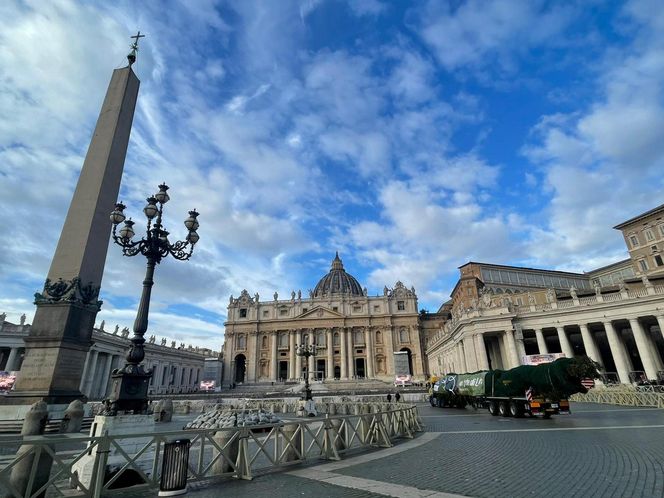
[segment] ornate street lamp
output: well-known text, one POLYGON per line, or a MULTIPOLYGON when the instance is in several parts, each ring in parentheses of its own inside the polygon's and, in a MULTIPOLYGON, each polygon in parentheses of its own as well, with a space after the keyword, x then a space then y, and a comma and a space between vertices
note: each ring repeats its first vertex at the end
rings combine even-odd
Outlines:
POLYGON ((196 231, 199 226, 197 219, 199 213, 195 210, 189 211, 189 217, 183 222, 189 232, 185 240, 172 243, 168 240, 169 232, 165 230, 162 224, 163 206, 170 199, 167 192, 169 188, 166 184, 160 184, 158 193, 148 198, 143 211, 147 219, 147 236, 137 241, 131 240, 134 235, 134 222, 130 219, 125 219, 124 211, 125 207, 122 203, 117 203, 110 217, 113 224, 112 235, 114 242, 122 247, 123 256, 132 256, 141 254, 147 258, 147 267, 142 294, 133 330, 134 334, 126 358, 127 362, 123 368, 114 370, 112 376, 113 382, 110 396, 107 402, 107 413, 114 414, 120 411, 132 411, 136 413, 145 413, 147 409, 147 396, 149 380, 153 371, 145 371, 141 363, 144 358, 144 335, 147 330, 150 299, 155 266, 165 257, 170 255, 179 260, 187 260, 191 257, 195 244, 200 239, 196 231), (118 232, 117 227, 121 222, 125 222, 118 232))
POLYGON ((296 354, 301 357, 305 358, 305 401, 312 400, 312 395, 309 382, 309 367, 308 369, 309 361, 308 362, 309 357, 315 357, 317 352, 317 346, 314 344, 302 344, 300 345, 296 345, 296 354))

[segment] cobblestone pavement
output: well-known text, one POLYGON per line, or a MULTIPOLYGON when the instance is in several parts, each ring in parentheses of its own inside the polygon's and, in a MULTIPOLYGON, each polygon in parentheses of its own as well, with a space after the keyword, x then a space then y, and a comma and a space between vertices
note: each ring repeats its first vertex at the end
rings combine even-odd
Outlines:
POLYGON ((279 472, 258 476, 252 481, 227 480, 191 488, 187 496, 206 498, 214 496, 289 498, 296 496, 327 497, 375 497, 380 496, 446 498, 462 496, 481 497, 527 497, 551 495, 577 497, 662 497, 664 493, 664 410, 589 404, 573 404, 573 415, 553 417, 549 420, 492 417, 483 411, 432 408, 422 403, 420 411, 428 432, 411 441, 400 442, 392 448, 373 452, 345 460, 306 467, 298 466, 279 472))

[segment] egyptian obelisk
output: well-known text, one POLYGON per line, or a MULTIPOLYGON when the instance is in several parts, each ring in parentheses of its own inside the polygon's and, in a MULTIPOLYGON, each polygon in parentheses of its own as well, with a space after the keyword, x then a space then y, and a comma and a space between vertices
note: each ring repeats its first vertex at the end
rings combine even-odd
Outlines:
POLYGON ((61 405, 84 397, 79 388, 87 352, 92 344, 92 331, 101 303, 98 299, 111 231, 110 213, 113 209, 118 196, 140 82, 132 69, 138 47, 139 31, 128 57, 129 63, 126 67, 114 70, 95 128, 47 277, 43 291, 35 294, 36 311, 29 336, 25 338, 26 348, 25 357, 13 390, 0 404, 29 404, 43 399, 50 405, 61 405))

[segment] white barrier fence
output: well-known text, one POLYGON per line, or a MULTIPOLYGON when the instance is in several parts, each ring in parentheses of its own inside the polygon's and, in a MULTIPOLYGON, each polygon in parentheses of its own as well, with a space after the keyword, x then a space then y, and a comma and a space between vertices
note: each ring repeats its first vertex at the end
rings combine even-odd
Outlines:
POLYGON ((320 459, 339 460, 343 455, 372 447, 390 447, 397 438, 412 438, 423 426, 416 406, 404 404, 364 404, 360 405, 344 405, 335 410, 349 414, 329 415, 324 418, 287 420, 277 424, 221 429, 198 429, 127 435, 101 435, 92 437, 75 434, 36 436, 0 436, 0 447, 4 456, 0 458, 0 491, 6 496, 20 498, 37 497, 46 492, 47 496, 78 496, 95 497, 121 495, 128 488, 116 489, 118 485, 130 481, 139 482, 130 489, 156 490, 161 482, 165 443, 186 439, 190 440, 187 474, 187 482, 194 482, 232 476, 249 480, 256 474, 277 468, 320 459), (87 477, 78 474, 85 459, 91 462, 91 471, 87 477), (44 464, 53 461, 49 472, 43 473, 44 464))
POLYGON ((582 402, 587 402, 630 406, 664 408, 664 393, 657 392, 653 389, 629 386, 618 386, 616 387, 602 387, 591 389, 587 394, 576 394, 571 397, 571 401, 582 402))

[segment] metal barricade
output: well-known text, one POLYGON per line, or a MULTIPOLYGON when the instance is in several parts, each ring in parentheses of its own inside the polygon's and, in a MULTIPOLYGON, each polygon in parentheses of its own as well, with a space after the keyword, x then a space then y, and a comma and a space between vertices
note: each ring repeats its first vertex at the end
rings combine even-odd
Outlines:
POLYGON ((175 496, 187 493, 188 462, 189 458, 190 439, 180 439, 164 444, 164 448, 160 486, 159 496, 175 496))

